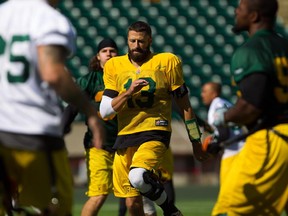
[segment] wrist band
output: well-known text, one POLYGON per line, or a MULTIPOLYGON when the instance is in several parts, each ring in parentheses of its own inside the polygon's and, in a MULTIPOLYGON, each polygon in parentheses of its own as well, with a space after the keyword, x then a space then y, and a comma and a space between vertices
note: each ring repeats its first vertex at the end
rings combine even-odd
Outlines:
POLYGON ((190 140, 191 141, 200 141, 201 139, 201 133, 199 127, 195 118, 193 118, 193 119, 185 121, 186 129, 187 129, 190 140))

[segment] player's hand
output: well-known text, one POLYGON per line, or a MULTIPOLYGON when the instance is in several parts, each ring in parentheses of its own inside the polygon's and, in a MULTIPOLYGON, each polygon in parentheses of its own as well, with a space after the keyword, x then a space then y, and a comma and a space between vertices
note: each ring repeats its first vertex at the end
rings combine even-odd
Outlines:
POLYGON ((193 142, 192 140, 193 151, 194 155, 197 160, 201 162, 205 161, 211 157, 211 156, 208 152, 204 151, 202 147, 202 143, 200 141, 194 140, 193 142))
POLYGON ((204 151, 214 156, 218 154, 222 149, 219 145, 220 142, 218 141, 217 137, 214 136, 216 135, 210 135, 206 137, 205 138, 203 142, 202 147, 203 151, 204 151))
POLYGON ((133 81, 131 84, 129 89, 128 90, 131 96, 132 95, 135 93, 136 93, 142 89, 143 87, 148 85, 149 83, 149 82, 143 79, 140 79, 133 81))
POLYGON ((98 117, 94 116, 90 116, 88 119, 88 124, 89 128, 92 132, 93 136, 92 145, 98 149, 101 149, 103 145, 105 140, 105 136, 106 136, 104 128, 101 122, 98 117))

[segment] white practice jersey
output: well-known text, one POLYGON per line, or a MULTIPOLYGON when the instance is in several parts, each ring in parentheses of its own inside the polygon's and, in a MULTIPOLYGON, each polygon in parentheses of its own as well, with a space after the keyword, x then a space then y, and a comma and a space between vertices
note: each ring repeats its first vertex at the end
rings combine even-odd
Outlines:
MULTIPOLYGON (((222 98, 218 97, 212 101, 212 102, 209 108, 208 115, 208 122, 210 125, 214 125, 214 115, 216 110, 219 109, 225 108, 227 109, 231 107, 232 105, 230 102, 222 98)), ((238 141, 240 142, 236 142, 231 145, 227 147, 225 147, 224 152, 222 158, 228 157, 234 155, 239 152, 239 150, 243 147, 244 143, 244 141, 238 141)), ((229 128, 230 132, 230 138, 231 138, 242 133, 242 129, 237 127, 231 127, 229 128)))
POLYGON ((73 54, 75 47, 75 33, 74 29, 68 20, 44 0, 10 0, 0 5, 0 131, 24 134, 28 134, 60 136, 62 134, 60 124, 62 109, 60 100, 54 91, 46 83, 41 80, 37 63, 37 46, 42 45, 63 45, 73 54))

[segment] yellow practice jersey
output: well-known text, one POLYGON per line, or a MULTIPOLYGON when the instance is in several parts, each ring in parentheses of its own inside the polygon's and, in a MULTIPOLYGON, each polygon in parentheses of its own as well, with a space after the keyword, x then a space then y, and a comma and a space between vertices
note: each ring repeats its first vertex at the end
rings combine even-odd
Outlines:
POLYGON ((184 84, 182 68, 182 63, 178 57, 171 53, 162 53, 158 54, 151 54, 150 58, 138 68, 131 63, 127 54, 123 56, 114 57, 107 61, 104 68, 104 77, 105 89, 117 91, 120 94, 126 91, 134 80, 139 79, 146 79, 150 84, 142 88, 142 90, 132 96, 127 102, 118 114, 118 127, 119 131, 118 135, 124 135, 147 131, 156 130, 171 131, 171 102, 171 97, 170 93, 179 87, 184 84))

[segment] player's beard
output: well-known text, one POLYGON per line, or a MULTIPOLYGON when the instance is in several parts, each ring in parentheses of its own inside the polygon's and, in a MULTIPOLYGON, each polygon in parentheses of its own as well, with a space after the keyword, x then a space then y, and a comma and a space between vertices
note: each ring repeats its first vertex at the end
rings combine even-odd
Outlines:
POLYGON ((129 49, 128 52, 128 54, 130 58, 131 59, 135 62, 140 63, 145 61, 150 54, 151 53, 150 48, 151 47, 147 47, 146 49, 137 48, 133 50, 129 49), (137 51, 139 53, 133 53, 133 51, 137 51))
POLYGON ((235 25, 232 27, 232 31, 233 33, 238 35, 239 34, 243 31, 245 31, 243 29, 239 28, 235 25))
POLYGON ((243 21, 241 22, 236 19, 235 22, 234 26, 232 28, 232 32, 235 34, 240 34, 241 32, 248 31, 248 27, 249 28, 247 23, 245 21, 243 24, 243 21))

